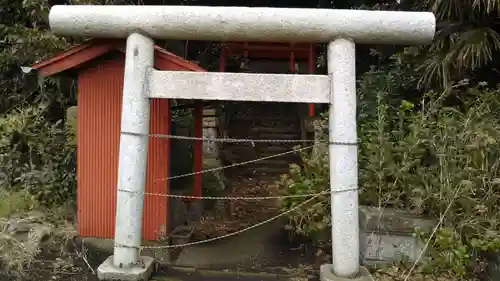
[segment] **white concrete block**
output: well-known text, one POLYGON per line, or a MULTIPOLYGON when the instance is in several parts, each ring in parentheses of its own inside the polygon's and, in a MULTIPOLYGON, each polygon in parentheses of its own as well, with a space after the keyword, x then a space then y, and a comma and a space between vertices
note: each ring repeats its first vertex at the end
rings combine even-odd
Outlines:
POLYGON ((165 71, 151 70, 149 76, 149 97, 154 98, 185 99, 222 100, 245 101, 272 102, 322 103, 328 103, 330 94, 330 80, 328 76, 324 75, 303 75, 281 74, 258 74, 234 73, 165 71))
POLYGON ((320 266, 320 281, 375 281, 373 277, 366 267, 360 267, 357 275, 346 278, 340 277, 335 275, 333 271, 333 266, 330 264, 324 264, 320 266))
POLYGON ((152 257, 142 256, 139 259, 140 264, 136 266, 127 268, 119 268, 114 266, 113 257, 114 256, 110 256, 99 266, 97 271, 98 279, 106 281, 109 280, 132 281, 144 281, 148 280, 153 272, 154 266, 154 260, 152 257))

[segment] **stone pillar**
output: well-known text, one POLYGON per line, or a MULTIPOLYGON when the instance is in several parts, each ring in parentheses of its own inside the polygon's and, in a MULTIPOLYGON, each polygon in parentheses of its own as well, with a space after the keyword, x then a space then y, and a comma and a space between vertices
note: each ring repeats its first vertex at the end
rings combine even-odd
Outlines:
POLYGON ((368 270, 359 264, 360 255, 358 196, 357 142, 356 113, 356 86, 355 63, 355 44, 351 39, 339 38, 329 43, 327 51, 328 61, 328 71, 331 81, 331 87, 329 117, 329 158, 331 201, 332 247, 332 264, 322 265, 320 269, 320 280, 325 281, 358 280, 368 281, 373 279, 368 270))
POLYGON ((138 33, 134 33, 127 37, 124 77, 121 128, 119 156, 115 237, 114 254, 98 267, 98 279, 103 280, 123 280, 132 281, 147 280, 152 272, 153 259, 149 257, 139 257, 141 243, 143 210, 146 175, 147 156, 150 110, 150 101, 146 92, 147 70, 153 67, 154 59, 153 39, 138 33))

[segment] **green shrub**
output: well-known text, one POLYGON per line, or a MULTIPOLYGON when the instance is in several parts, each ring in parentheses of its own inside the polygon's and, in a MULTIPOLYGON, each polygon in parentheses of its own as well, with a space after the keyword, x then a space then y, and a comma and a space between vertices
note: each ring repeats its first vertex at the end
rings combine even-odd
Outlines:
POLYGON ((14 214, 20 213, 24 213, 32 210, 36 208, 38 204, 31 194, 25 191, 10 192, 0 189, 0 218, 6 218, 14 214))
POLYGON ((75 148, 68 144, 64 126, 61 121, 54 123, 49 122, 45 117, 46 109, 42 107, 31 106, 12 111, 0 118, 0 188, 9 192, 28 191, 41 203, 45 205, 59 204, 73 199, 76 192, 76 180, 75 167, 76 153, 75 148))
MULTIPOLYGON (((500 226, 497 217, 500 212, 500 147, 497 142, 500 138, 500 90, 493 90, 481 87, 460 86, 443 94, 427 93, 418 104, 400 99, 391 91, 396 83, 389 73, 370 72, 364 76, 360 83, 359 96, 360 103, 358 123, 360 144, 358 153, 359 167, 360 204, 403 209, 414 214, 440 218, 449 204, 453 202, 439 230, 430 243, 430 266, 435 269, 450 270, 461 277, 478 264, 476 259, 482 252, 498 252, 500 248, 500 226), (460 105, 449 104, 450 98, 460 96, 460 105)), ((327 158, 303 154, 304 165, 291 167, 289 175, 281 179, 281 186, 291 194, 313 193, 329 190, 327 158)), ((328 196, 298 212, 290 213, 288 227, 298 234, 323 238, 322 233, 330 229, 330 210, 328 196)), ((283 208, 288 209, 304 200, 295 198, 283 201, 283 208)), ((326 139, 327 119, 323 118, 322 138, 326 139)), ((421 236, 428 240, 429 232, 421 236)))
MULTIPOLYGON (((329 190, 328 148, 326 142, 328 135, 324 133, 326 127, 327 128, 327 119, 323 117, 320 121, 315 122, 316 136, 318 142, 312 153, 308 150, 301 151, 302 167, 296 164, 292 164, 289 170, 289 174, 282 175, 279 182, 281 188, 287 190, 288 194, 297 195, 314 194, 329 190)), ((329 194, 319 196, 313 203, 303 206, 300 212, 293 212, 289 217, 289 223, 286 228, 291 230, 300 236, 310 236, 315 242, 324 243, 330 227, 330 207, 329 194)), ((303 202, 303 198, 287 198, 282 201, 282 207, 285 211, 291 209, 303 202)))

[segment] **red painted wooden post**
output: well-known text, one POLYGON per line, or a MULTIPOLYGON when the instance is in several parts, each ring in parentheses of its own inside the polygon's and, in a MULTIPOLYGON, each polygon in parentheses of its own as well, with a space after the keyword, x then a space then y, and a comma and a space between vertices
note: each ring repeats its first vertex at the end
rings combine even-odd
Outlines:
MULTIPOLYGON (((203 167, 203 140, 195 140, 193 147, 193 152, 194 172, 195 173, 193 180, 193 196, 202 196, 202 182, 203 174, 199 173, 203 167)), ((194 104, 194 134, 195 138, 203 138, 203 100, 196 100, 194 104)))
MULTIPOLYGON (((314 74, 315 64, 315 54, 314 45, 310 43, 309 47, 308 66, 308 70, 309 74, 314 74)), ((315 115, 315 105, 313 104, 309 104, 309 116, 312 117, 315 115)))
POLYGON ((248 58, 249 52, 249 46, 248 42, 244 42, 244 57, 245 59, 248 58))
POLYGON ((220 52, 219 63, 219 71, 221 72, 225 72, 226 59, 227 55, 227 51, 226 46, 222 43, 220 52))

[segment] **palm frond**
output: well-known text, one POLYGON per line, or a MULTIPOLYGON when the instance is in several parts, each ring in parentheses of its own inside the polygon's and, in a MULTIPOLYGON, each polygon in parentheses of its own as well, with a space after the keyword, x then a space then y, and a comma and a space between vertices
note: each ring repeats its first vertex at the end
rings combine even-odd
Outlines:
POLYGON ((476 11, 485 14, 489 15, 494 14, 498 14, 500 10, 500 0, 474 0, 472 4, 472 8, 476 11))
POLYGON ((445 88, 449 86, 451 82, 451 72, 450 70, 454 68, 453 61, 446 54, 430 53, 427 59, 416 70, 422 73, 421 77, 417 84, 418 88, 425 88, 432 84, 437 83, 441 85, 441 87, 445 88))
POLYGON ((445 20, 443 19, 454 20, 462 21, 467 19, 467 15, 471 10, 466 8, 473 6, 472 5, 471 1, 477 1, 475 0, 430 0, 431 8, 435 15, 438 20, 445 20))
POLYGON ((500 35, 494 30, 488 27, 481 27, 483 28, 471 29, 460 34, 460 38, 455 46, 451 49, 451 53, 453 53, 454 59, 459 70, 473 70, 483 66, 490 62, 492 59, 493 53, 500 50, 500 35))

